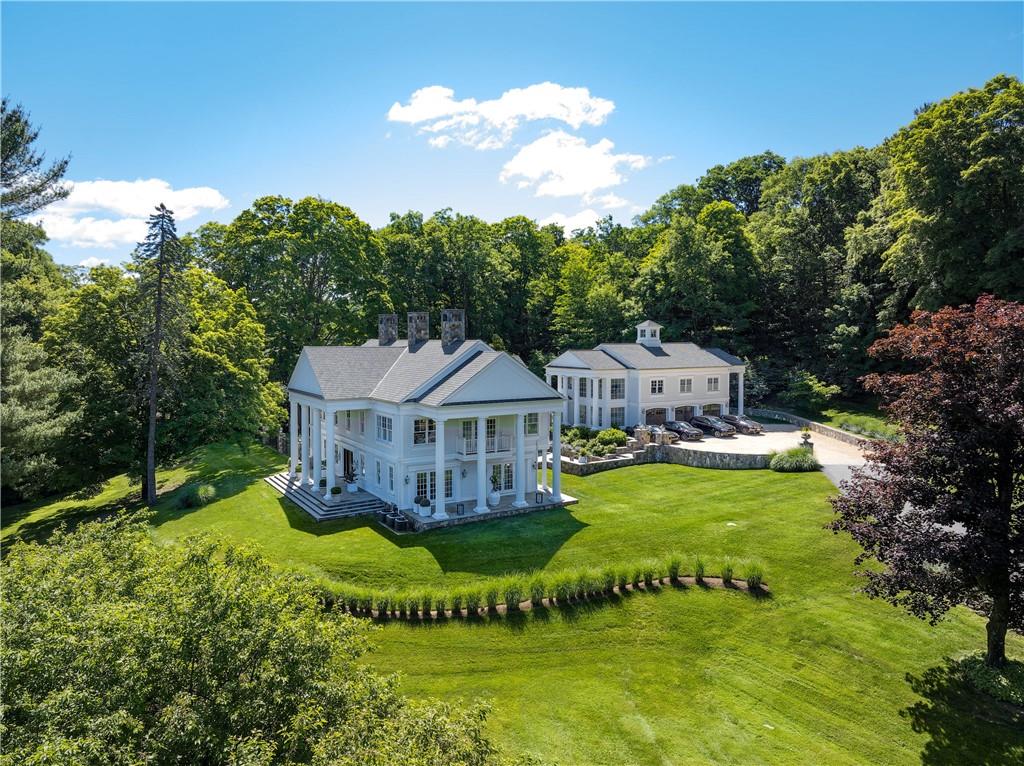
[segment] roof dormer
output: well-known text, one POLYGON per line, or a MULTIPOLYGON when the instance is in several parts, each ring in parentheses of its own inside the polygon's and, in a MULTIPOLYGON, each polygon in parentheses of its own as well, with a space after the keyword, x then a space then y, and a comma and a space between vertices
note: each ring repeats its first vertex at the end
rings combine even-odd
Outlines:
POLYGON ((663 326, 650 320, 646 320, 636 326, 637 334, 636 343, 650 347, 661 347, 661 332, 663 326))

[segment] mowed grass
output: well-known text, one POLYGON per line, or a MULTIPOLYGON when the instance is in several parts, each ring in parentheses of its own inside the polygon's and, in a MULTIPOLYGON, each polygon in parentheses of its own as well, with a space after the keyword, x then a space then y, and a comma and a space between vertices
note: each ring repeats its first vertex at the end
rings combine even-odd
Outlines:
MULTIPOLYGON (((316 525, 259 479, 285 462, 269 450, 216 445, 161 478, 167 488, 200 477, 217 485, 220 499, 201 509, 177 510, 172 493, 157 510, 153 534, 167 541, 204 529, 238 541, 251 540, 275 561, 319 577, 395 587, 462 583, 516 571, 623 562, 680 550, 712 558, 754 559, 764 566, 772 597, 758 600, 737 592, 691 588, 490 620, 450 620, 434 625, 391 623, 377 631, 370 665, 399 674, 406 693, 455 700, 488 699, 493 703, 490 731, 502 745, 566 764, 755 763, 1003 763, 1024 761, 1024 721, 1019 710, 980 698, 945 671, 944 658, 979 649, 984 643, 983 620, 961 608, 935 627, 858 593, 852 562, 857 547, 847 538, 827 532, 831 486, 821 474, 710 471, 667 465, 638 466, 588 477, 564 477, 564 489, 581 501, 566 509, 398 538, 363 520, 316 525)), ((4 512, 4 539, 43 537, 60 520, 75 520, 126 506, 127 481, 116 479, 90 501, 69 499, 4 512)), ((1024 640, 1014 635, 1008 644, 1013 657, 1024 658, 1024 640)))

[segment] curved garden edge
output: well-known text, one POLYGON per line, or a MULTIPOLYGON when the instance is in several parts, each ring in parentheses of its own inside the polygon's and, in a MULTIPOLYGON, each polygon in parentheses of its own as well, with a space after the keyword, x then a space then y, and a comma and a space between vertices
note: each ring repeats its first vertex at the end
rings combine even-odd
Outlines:
POLYGON ((727 582, 718 577, 704 577, 700 579, 692 576, 680 576, 676 579, 668 576, 655 579, 650 583, 628 583, 624 586, 615 585, 611 589, 575 598, 561 599, 554 597, 543 597, 538 604, 529 599, 523 600, 511 611, 506 603, 499 603, 492 607, 482 606, 474 610, 469 608, 422 611, 418 610, 412 612, 396 609, 385 612, 375 609, 363 609, 339 605, 342 610, 354 616, 384 621, 393 620, 417 622, 437 621, 447 619, 482 617, 497 615, 506 615, 510 612, 528 612, 537 608, 565 608, 587 603, 592 603, 635 593, 652 593, 666 587, 681 589, 696 587, 708 589, 733 590, 747 593, 756 598, 765 598, 772 592, 764 582, 751 588, 745 580, 735 578, 727 582))

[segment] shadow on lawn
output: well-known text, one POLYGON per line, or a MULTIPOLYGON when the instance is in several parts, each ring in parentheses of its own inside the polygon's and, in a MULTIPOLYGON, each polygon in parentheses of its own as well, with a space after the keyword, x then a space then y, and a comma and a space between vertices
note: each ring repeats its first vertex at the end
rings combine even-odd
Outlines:
POLYGON ((318 536, 338 534, 357 529, 367 528, 399 549, 423 549, 431 555, 444 573, 456 572, 492 576, 531 571, 545 567, 555 554, 577 533, 589 525, 577 519, 567 507, 538 511, 520 516, 474 522, 460 526, 417 533, 396 534, 368 516, 353 517, 334 521, 317 522, 292 502, 278 495, 277 500, 290 525, 294 529, 318 536))
POLYGON ((1024 709, 995 699, 978 691, 964 679, 956 662, 947 659, 943 665, 930 668, 918 677, 907 674, 907 680, 913 691, 924 699, 899 712, 901 716, 909 720, 914 731, 930 737, 920 756, 921 762, 927 766, 959 766, 963 764, 997 764, 1024 763, 1024 709))

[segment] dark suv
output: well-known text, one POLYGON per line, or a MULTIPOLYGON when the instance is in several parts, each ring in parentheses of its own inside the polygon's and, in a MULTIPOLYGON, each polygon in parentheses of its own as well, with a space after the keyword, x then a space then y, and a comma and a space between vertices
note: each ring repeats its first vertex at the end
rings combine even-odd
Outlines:
POLYGON ((663 428, 678 435, 680 439, 688 441, 700 441, 703 437, 703 431, 700 429, 684 421, 668 421, 663 424, 663 428))
POLYGON ((732 436, 736 435, 736 430, 733 426, 716 416, 708 415, 701 415, 693 417, 690 422, 705 432, 719 437, 732 436))
POLYGON ((729 414, 721 415, 722 420, 735 427, 738 432, 744 434, 759 434, 763 432, 763 428, 761 424, 744 416, 729 414))

